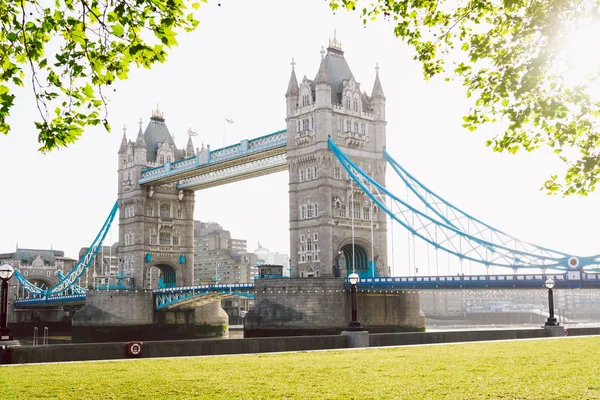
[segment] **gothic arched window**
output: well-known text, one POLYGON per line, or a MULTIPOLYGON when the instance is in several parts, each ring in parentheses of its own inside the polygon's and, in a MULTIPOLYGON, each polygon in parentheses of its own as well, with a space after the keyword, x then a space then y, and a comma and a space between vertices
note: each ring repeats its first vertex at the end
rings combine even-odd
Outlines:
POLYGON ((169 218, 171 217, 171 208, 170 204, 166 203, 164 203, 160 205, 160 217, 169 218))

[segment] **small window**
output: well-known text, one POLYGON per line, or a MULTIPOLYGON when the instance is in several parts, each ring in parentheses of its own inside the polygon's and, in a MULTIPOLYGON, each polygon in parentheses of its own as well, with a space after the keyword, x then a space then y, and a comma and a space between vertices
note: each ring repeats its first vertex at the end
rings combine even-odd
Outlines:
POLYGON ((355 99, 353 103, 355 104, 353 104, 354 106, 354 111, 358 111, 359 110, 358 107, 358 100, 355 99))
POLYGON ((351 122, 350 120, 346 120, 346 131, 349 132, 351 131, 351 122))
POLYGON ((305 239, 305 235, 303 234, 301 234, 300 237, 300 243, 304 243, 305 239))
POLYGON ((166 158, 166 162, 169 163, 172 161, 171 157, 169 154, 166 158))
POLYGON ((183 210, 179 209, 177 211, 177 218, 179 219, 183 219, 183 210))
POLYGON ((148 207, 147 208, 147 213, 146 215, 150 217, 154 217, 154 208, 150 206, 148 207))
POLYGON ((349 97, 347 100, 346 98, 345 106, 346 104, 346 109, 350 110, 351 108, 351 103, 349 97))
POLYGON ((313 234, 313 241, 316 241, 314 242, 318 241, 318 233, 316 232, 314 233, 313 234))
POLYGON ((47 276, 50 277, 50 271, 47 271, 47 276))
POLYGON ((341 179, 342 175, 341 172, 341 166, 335 166, 334 169, 334 178, 337 179, 341 179))
POLYGON ((157 235, 155 234, 151 234, 150 237, 150 244, 152 245, 156 245, 157 243, 157 235))
POLYGON ((179 244, 179 237, 177 236, 173 236, 172 240, 172 244, 175 246, 178 246, 179 244))
POLYGON ((162 154, 159 158, 159 162, 161 165, 164 164, 165 160, 163 155, 162 154))
POLYGON ((354 132, 358 133, 358 128, 359 130, 358 126, 358 122, 354 122, 354 132))
POLYGON ((343 131, 343 120, 342 118, 338 118, 338 129, 339 131, 343 131))

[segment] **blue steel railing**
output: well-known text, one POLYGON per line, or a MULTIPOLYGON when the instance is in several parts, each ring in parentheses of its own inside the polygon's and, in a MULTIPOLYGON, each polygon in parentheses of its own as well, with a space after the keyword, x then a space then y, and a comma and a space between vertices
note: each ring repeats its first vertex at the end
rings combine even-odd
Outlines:
POLYGON ((86 294, 75 294, 73 295, 55 296, 24 299, 14 301, 15 306, 45 305, 59 304, 74 303, 78 303, 85 302, 86 294))
POLYGON ((269 150, 287 146, 287 130, 282 130, 274 133, 249 140, 242 140, 240 143, 211 151, 209 145, 205 160, 201 154, 200 154, 177 161, 152 168, 143 169, 141 177, 138 183, 143 184, 156 180, 175 175, 195 169, 254 154, 269 150))
MULTIPOLYGON (((600 274, 594 273, 582 273, 579 279, 569 279, 568 274, 550 274, 504 275, 429 276, 364 278, 358 282, 357 289, 362 290, 426 289, 447 289, 474 288, 478 289, 487 288, 545 288, 544 283, 549 278, 554 279, 556 288, 600 288, 600 274)), ((346 277, 345 282, 346 287, 351 288, 346 277)))
POLYGON ((254 283, 244 283, 242 284, 212 284, 172 288, 162 288, 153 291, 154 299, 154 307, 158 310, 188 299, 217 293, 220 294, 229 294, 242 297, 254 298, 254 283))

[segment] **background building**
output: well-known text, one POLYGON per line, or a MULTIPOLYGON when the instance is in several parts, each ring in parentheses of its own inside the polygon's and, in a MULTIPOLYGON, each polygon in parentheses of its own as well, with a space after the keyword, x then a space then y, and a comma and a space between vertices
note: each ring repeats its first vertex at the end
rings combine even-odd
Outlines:
POLYGON ((220 283, 245 283, 253 281, 258 272, 256 266, 258 259, 256 254, 248 253, 246 240, 232 239, 229 231, 223 229, 219 224, 212 222, 206 223, 194 220, 194 284, 214 283, 216 279, 220 283))
POLYGON ((272 252, 268 249, 261 246, 260 242, 258 242, 258 246, 254 252, 257 255, 259 264, 278 265, 283 267, 283 276, 290 277, 289 260, 289 256, 286 254, 282 254, 278 252, 272 252))
MULTIPOLYGON (((77 260, 64 256, 64 252, 60 250, 34 249, 24 249, 18 248, 13 252, 0 254, 0 264, 8 264, 17 270, 33 284, 39 287, 47 289, 53 286, 59 282, 58 274, 59 270, 66 274, 73 268, 77 260)), ((20 294, 24 297, 24 292, 20 294)), ((19 290, 25 290, 20 287, 19 290)))

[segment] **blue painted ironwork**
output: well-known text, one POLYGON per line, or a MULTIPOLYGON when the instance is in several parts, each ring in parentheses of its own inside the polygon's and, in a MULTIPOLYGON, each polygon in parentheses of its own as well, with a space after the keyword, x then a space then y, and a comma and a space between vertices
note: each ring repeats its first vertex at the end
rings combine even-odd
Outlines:
POLYGON ((138 182, 141 184, 148 184, 157 180, 172 177, 176 180, 176 176, 188 172, 205 167, 209 165, 216 164, 235 159, 287 146, 287 130, 282 130, 277 132, 249 140, 244 140, 239 143, 219 149, 209 151, 205 158, 200 154, 178 161, 153 168, 143 169, 141 177, 138 182))
POLYGON ((487 240, 479 235, 466 232, 447 218, 440 212, 433 216, 426 214, 405 202, 374 180, 360 168, 336 146, 334 142, 329 138, 329 147, 340 162, 348 174, 379 208, 414 235, 428 243, 436 249, 440 249, 461 259, 468 260, 487 266, 507 267, 512 269, 527 268, 564 270, 572 269, 568 262, 574 261, 580 269, 587 267, 586 271, 590 272, 598 268, 600 261, 599 256, 585 257, 566 256, 561 252, 552 252, 539 246, 535 248, 536 252, 529 252, 530 248, 523 249, 523 242, 518 242, 513 238, 507 242, 497 243, 487 240), (398 207, 399 212, 395 213, 387 207, 386 202, 387 197, 398 207))
MULTIPOLYGON (((72 284, 69 289, 70 290, 72 294, 85 294, 87 290, 84 288, 76 284, 72 284)), ((58 277, 60 280, 64 280, 66 278, 63 272, 62 271, 58 271, 58 277)))
POLYGON ((158 310, 188 299, 205 296, 217 293, 220 294, 229 294, 242 297, 254 298, 254 283, 248 283, 246 284, 214 284, 193 286, 183 287, 158 289, 153 291, 154 297, 154 307, 158 310))
MULTIPOLYGON (((360 280, 356 287, 360 290, 382 291, 389 290, 406 290, 410 289, 421 290, 454 289, 512 289, 517 288, 526 289, 545 289, 544 283, 549 278, 553 279, 557 288, 569 289, 586 288, 600 288, 600 274, 593 274, 583 273, 579 279, 569 279, 567 273, 563 274, 530 274, 508 275, 472 275, 450 276, 420 276, 365 278, 360 280)), ((344 282, 346 291, 351 289, 347 277, 344 282)))
POLYGON ((26 299, 16 300, 14 304, 18 307, 29 306, 52 305, 62 305, 70 303, 85 303, 86 295, 84 294, 73 294, 71 295, 67 295, 47 297, 39 297, 26 299))
POLYGON ((34 285, 18 271, 15 271, 15 275, 19 283, 31 294, 35 296, 41 296, 46 297, 59 295, 70 289, 73 284, 77 281, 94 259, 104 240, 110 228, 118 209, 118 202, 116 202, 96 237, 84 255, 67 275, 51 288, 45 290, 34 285))

